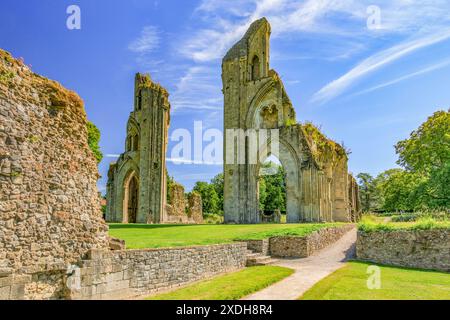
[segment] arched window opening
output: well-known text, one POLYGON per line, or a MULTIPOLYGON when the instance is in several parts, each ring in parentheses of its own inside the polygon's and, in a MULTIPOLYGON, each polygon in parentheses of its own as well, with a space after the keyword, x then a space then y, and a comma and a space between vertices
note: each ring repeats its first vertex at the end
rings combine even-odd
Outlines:
POLYGON ((127 137, 126 146, 126 151, 128 152, 132 151, 132 137, 130 136, 127 137))
POLYGON ((137 134, 133 136, 133 151, 139 151, 139 138, 137 134))
POLYGON ((254 81, 259 79, 260 77, 260 61, 258 57, 258 56, 255 55, 255 57, 253 59, 251 67, 252 79, 254 81))
POLYGON ((140 89, 137 96, 136 108, 137 110, 141 110, 142 108, 142 92, 140 89))

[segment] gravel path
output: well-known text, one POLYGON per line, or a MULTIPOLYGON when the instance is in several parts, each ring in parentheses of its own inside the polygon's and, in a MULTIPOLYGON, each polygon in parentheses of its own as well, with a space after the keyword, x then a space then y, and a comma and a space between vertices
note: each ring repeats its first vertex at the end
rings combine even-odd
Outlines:
POLYGON ((343 266, 348 259, 353 257, 355 252, 356 234, 356 228, 346 234, 334 244, 307 258, 298 259, 280 260, 273 265, 276 265, 290 268, 295 270, 295 273, 289 277, 260 291, 246 297, 242 300, 295 300, 301 296, 319 281, 343 266))

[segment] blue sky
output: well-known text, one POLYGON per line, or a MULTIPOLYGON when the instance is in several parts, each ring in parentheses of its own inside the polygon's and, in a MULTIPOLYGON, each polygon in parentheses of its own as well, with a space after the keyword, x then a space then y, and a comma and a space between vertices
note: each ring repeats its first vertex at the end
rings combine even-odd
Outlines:
MULTIPOLYGON (((395 166, 397 158, 393 146, 398 141, 405 138, 435 111, 450 108, 450 0, 393 0, 389 1, 333 0, 187 0, 182 1, 118 0, 3 0, 0 15, 0 47, 25 60, 36 72, 58 81, 84 98, 87 115, 102 131, 101 147, 105 155, 114 155, 123 153, 127 118, 132 109, 133 81, 135 72, 147 72, 169 90, 172 107, 171 133, 179 127, 193 131, 194 121, 203 121, 204 128, 222 128, 221 57, 242 35, 253 20, 266 16, 272 25, 271 66, 281 75, 301 122, 310 121, 320 126, 326 135, 352 149, 348 167, 353 173, 366 172, 375 174, 395 166), (81 8, 81 30, 68 30, 66 26, 66 8, 73 3, 81 8), (369 28, 367 21, 377 17, 372 5, 379 7, 379 24, 369 28)), ((169 162, 169 173, 189 189, 199 180, 207 181, 222 170, 221 165, 176 165, 169 162)), ((98 183, 101 190, 105 187, 108 164, 116 159, 107 156, 99 167, 104 178, 98 183)))

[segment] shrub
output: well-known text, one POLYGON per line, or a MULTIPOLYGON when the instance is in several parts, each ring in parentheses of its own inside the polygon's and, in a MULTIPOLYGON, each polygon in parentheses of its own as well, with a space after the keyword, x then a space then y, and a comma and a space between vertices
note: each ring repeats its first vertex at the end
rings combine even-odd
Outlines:
POLYGON ((203 215, 204 219, 204 223, 207 224, 221 224, 224 222, 224 218, 222 215, 216 214, 205 214, 203 215))

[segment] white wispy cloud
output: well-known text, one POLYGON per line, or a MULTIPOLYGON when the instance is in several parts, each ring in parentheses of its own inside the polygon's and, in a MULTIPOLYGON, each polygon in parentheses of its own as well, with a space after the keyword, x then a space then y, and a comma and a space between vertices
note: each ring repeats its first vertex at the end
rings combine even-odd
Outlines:
POLYGON ((338 96, 351 87, 355 83, 365 76, 401 58, 418 50, 435 44, 441 42, 450 38, 450 29, 447 29, 438 33, 435 33, 415 39, 406 41, 375 54, 364 60, 355 67, 339 78, 331 82, 314 94, 311 100, 312 102, 323 103, 328 101, 338 96))
POLYGON ((223 110, 223 100, 221 92, 219 71, 207 66, 195 65, 187 69, 184 75, 180 78, 172 95, 171 99, 172 109, 174 113, 182 109, 211 110, 223 110))
MULTIPOLYGON (((306 52, 300 54, 278 54, 273 52, 273 59, 285 60, 306 59, 323 59, 330 61, 341 59, 348 59, 367 50, 371 40, 388 36, 393 34, 405 38, 417 33, 432 32, 450 24, 450 14, 448 7, 448 0, 378 0, 376 3, 381 9, 381 27, 376 30, 368 30, 366 23, 369 15, 367 8, 375 3, 371 0, 243 0, 230 2, 229 0, 203 0, 194 11, 191 27, 172 41, 173 55, 190 64, 178 73, 184 72, 183 76, 176 79, 177 83, 175 90, 171 94, 171 102, 175 113, 181 110, 222 110, 222 101, 220 71, 217 64, 229 48, 243 36, 252 22, 264 16, 268 18, 272 26, 272 37, 276 39, 291 35, 308 35, 311 42, 320 40, 321 45, 314 45, 306 52)), ((374 55, 363 61, 346 74, 327 85, 314 95, 313 102, 324 102, 339 95, 364 76, 389 63, 396 60, 421 47, 427 46, 426 39, 406 42, 374 55)), ((160 46, 160 34, 155 26, 147 26, 142 31, 140 36, 130 44, 129 49, 138 54, 137 61, 139 65, 152 73, 165 69, 165 61, 154 61, 149 54, 160 46)), ((166 72, 162 71, 158 73, 167 76, 166 72)), ((168 83, 173 83, 174 77, 168 83)))
POLYGON ((355 93, 351 95, 353 96, 360 95, 368 93, 387 87, 391 86, 409 79, 434 71, 444 68, 450 65, 450 59, 444 61, 425 68, 420 70, 392 80, 383 83, 355 93))
POLYGON ((128 45, 128 49, 134 53, 143 54, 148 54, 152 52, 159 47, 160 43, 160 33, 157 27, 153 26, 145 26, 142 30, 139 37, 134 40, 128 45))
POLYGON ((381 9, 381 24, 378 30, 368 30, 366 23, 369 16, 367 8, 375 3, 371 0, 307 0, 303 1, 293 0, 244 0, 230 4, 229 0, 203 0, 195 12, 200 21, 204 22, 204 27, 185 39, 179 48, 181 54, 193 60, 202 62, 220 59, 229 48, 242 36, 253 21, 264 16, 268 18, 272 26, 273 37, 300 32, 304 33, 327 34, 352 38, 364 36, 369 37, 383 36, 388 33, 412 33, 422 29, 442 27, 450 22, 449 4, 447 0, 380 0, 375 4, 381 9))

